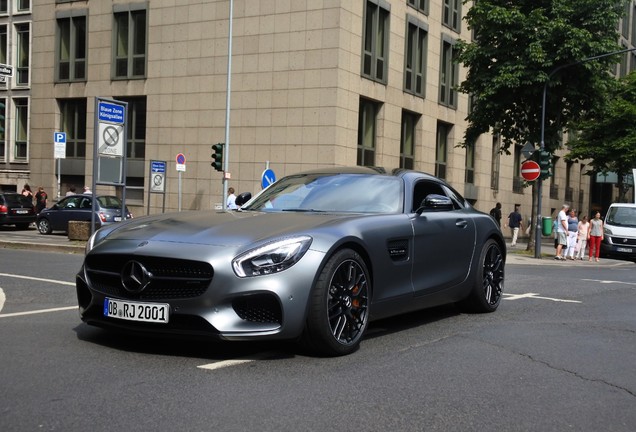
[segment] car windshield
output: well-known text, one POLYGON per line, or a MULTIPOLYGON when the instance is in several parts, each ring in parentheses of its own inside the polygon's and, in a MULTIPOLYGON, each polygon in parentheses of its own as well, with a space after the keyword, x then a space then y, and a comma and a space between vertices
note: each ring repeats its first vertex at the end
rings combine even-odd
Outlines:
POLYGON ((120 209, 122 206, 121 200, 118 198, 114 196, 101 196, 97 198, 101 208, 106 209, 120 209))
POLYGON ((606 219, 606 223, 612 225, 630 227, 636 227, 636 207, 611 207, 606 219))
POLYGON ((264 211, 334 212, 371 213, 394 213, 401 212, 403 205, 403 199, 402 180, 390 176, 371 174, 303 174, 284 178, 269 187, 253 199, 243 210, 264 211))

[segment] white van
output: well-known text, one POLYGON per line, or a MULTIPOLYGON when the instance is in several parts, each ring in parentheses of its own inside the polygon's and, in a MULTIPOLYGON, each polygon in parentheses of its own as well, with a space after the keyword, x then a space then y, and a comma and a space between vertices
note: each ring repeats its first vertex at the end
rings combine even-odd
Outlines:
POLYGON ((605 256, 613 256, 632 260, 636 262, 636 204, 619 203, 615 203, 610 205, 604 220, 604 238, 601 245, 601 253, 605 256))

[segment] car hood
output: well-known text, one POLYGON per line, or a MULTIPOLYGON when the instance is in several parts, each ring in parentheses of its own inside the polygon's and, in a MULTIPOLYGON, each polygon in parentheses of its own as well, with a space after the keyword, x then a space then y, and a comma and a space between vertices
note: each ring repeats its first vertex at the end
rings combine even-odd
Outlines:
POLYGON ((346 214, 305 213, 232 212, 198 211, 196 212, 185 212, 137 218, 118 227, 108 236, 108 240, 133 240, 138 241, 183 243, 218 246, 240 246, 270 239, 302 233, 308 234, 317 227, 329 225, 335 222, 361 216, 346 214))

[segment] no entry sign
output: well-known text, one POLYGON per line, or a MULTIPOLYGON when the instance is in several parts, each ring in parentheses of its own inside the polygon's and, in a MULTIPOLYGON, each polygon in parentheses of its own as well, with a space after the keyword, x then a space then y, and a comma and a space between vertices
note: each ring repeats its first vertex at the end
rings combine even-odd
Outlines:
POLYGON ((540 174, 540 167, 538 163, 529 159, 528 161, 524 161, 521 165, 521 174, 523 178, 527 181, 534 181, 539 178, 540 174))

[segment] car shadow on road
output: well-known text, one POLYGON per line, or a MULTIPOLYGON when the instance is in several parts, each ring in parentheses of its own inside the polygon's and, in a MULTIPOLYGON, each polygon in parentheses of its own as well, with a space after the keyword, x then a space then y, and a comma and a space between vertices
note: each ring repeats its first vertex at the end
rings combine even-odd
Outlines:
MULTIPOLYGON (((143 354, 168 356, 197 358, 209 360, 220 361, 240 358, 244 359, 257 358, 261 360, 273 360, 293 358, 299 356, 317 357, 301 345, 292 341, 253 341, 247 342, 231 341, 220 341, 212 339, 194 338, 185 338, 173 336, 138 335, 115 330, 106 330, 83 323, 73 328, 79 340, 118 350, 143 354)), ((461 314, 453 305, 421 310, 407 314, 371 322, 363 341, 387 336, 461 314)))

